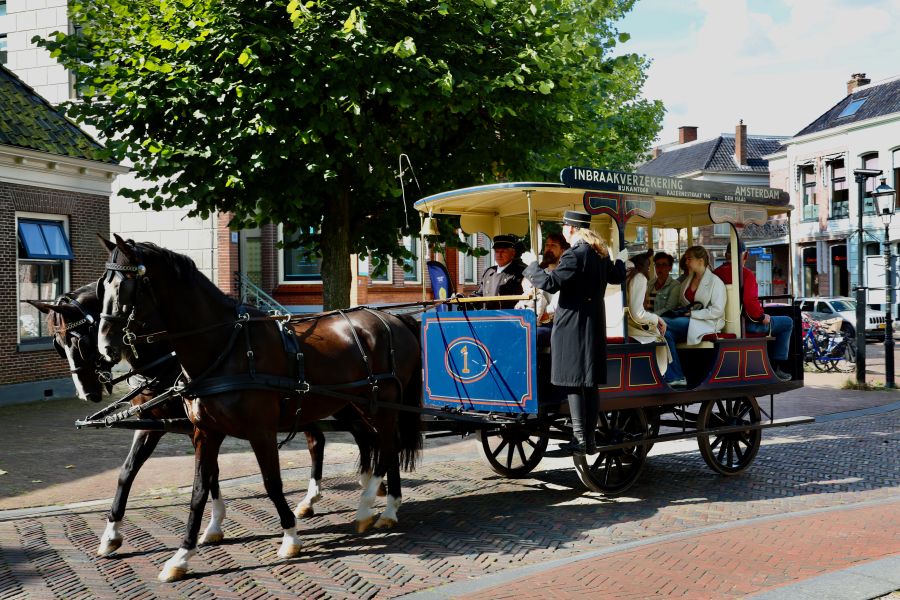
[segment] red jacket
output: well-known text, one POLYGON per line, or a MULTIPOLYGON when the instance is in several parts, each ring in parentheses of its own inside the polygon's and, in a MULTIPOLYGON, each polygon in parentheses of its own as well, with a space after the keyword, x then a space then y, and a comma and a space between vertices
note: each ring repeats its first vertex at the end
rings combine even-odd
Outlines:
MULTIPOLYGON (((758 284, 754 273, 746 267, 742 267, 743 307, 743 312, 749 319, 755 322, 759 322, 763 321, 765 313, 759 299, 758 284)), ((714 274, 718 276, 725 284, 730 284, 732 281, 731 277, 732 273, 730 262, 726 262, 714 270, 714 274)))

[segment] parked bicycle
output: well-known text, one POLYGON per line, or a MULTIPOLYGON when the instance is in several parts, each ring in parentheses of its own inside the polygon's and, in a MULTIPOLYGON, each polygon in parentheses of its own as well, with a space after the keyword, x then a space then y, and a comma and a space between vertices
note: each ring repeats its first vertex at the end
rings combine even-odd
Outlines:
POLYGON ((804 361, 805 365, 811 363, 818 371, 827 372, 850 372, 855 368, 856 358, 856 342, 842 327, 842 319, 833 319, 825 321, 815 321, 803 313, 803 333, 804 361))

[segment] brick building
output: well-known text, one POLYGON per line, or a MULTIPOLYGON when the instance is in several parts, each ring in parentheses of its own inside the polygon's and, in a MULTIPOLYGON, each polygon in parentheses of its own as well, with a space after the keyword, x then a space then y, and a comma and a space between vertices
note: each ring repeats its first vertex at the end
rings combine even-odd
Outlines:
POLYGON ((67 365, 53 350, 42 315, 24 300, 51 301, 63 293, 97 279, 102 272, 106 254, 100 247, 95 234, 108 234, 109 198, 114 178, 127 170, 102 159, 99 144, 63 117, 46 101, 9 71, 0 65, 0 105, 4 114, 0 124, 0 404, 24 402, 47 397, 70 396, 72 387, 67 365))
MULTIPOLYGON (((725 133, 710 139, 698 140, 697 127, 679 127, 679 138, 677 142, 654 148, 652 160, 638 167, 636 171, 643 174, 678 177, 750 185, 769 186, 769 163, 765 156, 779 150, 787 136, 748 135, 746 126, 742 121, 736 126, 734 134, 725 133)), ((750 225, 740 234, 751 252, 748 267, 756 270, 761 295, 786 294, 791 261, 789 255, 789 240, 786 219, 773 217, 764 227, 750 225)), ((722 261, 731 230, 728 223, 696 228, 692 235, 694 243, 703 245, 717 264, 722 261)), ((773 181, 773 187, 780 187, 773 181)))

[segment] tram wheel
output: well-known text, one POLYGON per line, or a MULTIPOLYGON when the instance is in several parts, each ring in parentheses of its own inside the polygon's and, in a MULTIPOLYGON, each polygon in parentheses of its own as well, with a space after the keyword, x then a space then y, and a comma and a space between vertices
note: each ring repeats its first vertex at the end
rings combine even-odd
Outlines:
POLYGON ((509 478, 519 478, 524 477, 529 473, 540 463, 548 444, 549 426, 545 424, 534 427, 527 427, 519 425, 507 425, 488 430, 477 430, 480 441, 479 452, 492 470, 499 475, 509 478))
POLYGON ((610 496, 622 494, 635 483, 646 462, 647 449, 639 441, 646 438, 648 434, 648 422, 644 409, 637 408, 614 411, 600 411, 596 433, 596 443, 599 448, 633 441, 636 443, 621 448, 602 451, 596 455, 586 456, 577 454, 573 456, 574 464, 580 479, 588 489, 610 496))
MULTIPOLYGON (((748 468, 755 458, 760 447, 762 433, 760 429, 729 433, 698 435, 698 443, 701 454, 709 467, 716 472, 726 476, 738 474, 748 468)), ((702 404, 698 418, 698 431, 720 427, 756 424, 761 420, 760 408, 754 396, 740 398, 709 400, 702 404)))

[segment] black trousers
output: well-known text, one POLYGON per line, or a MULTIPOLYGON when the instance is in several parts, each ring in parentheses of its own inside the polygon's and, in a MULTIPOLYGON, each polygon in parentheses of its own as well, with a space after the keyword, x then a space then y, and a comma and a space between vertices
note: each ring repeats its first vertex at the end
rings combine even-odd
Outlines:
POLYGON ((567 397, 572 421, 573 437, 577 443, 589 445, 593 449, 595 442, 595 432, 598 418, 599 406, 599 394, 596 386, 568 387, 567 397))

